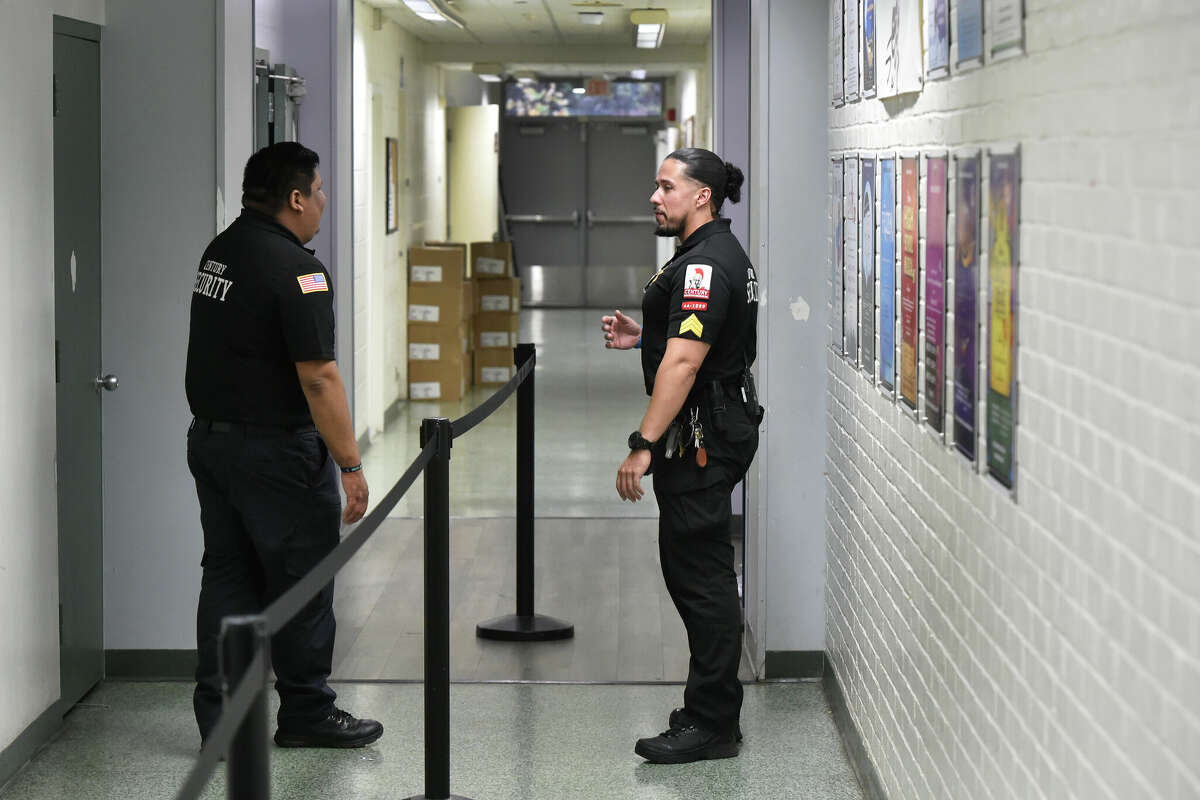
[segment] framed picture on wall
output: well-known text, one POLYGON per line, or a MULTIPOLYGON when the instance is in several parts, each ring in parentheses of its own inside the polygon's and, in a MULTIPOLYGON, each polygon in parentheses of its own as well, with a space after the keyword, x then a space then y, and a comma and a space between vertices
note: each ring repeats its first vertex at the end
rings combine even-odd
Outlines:
POLYGON ((390 137, 385 138, 386 190, 385 215, 385 233, 389 234, 399 230, 399 215, 398 198, 399 192, 398 139, 390 137))

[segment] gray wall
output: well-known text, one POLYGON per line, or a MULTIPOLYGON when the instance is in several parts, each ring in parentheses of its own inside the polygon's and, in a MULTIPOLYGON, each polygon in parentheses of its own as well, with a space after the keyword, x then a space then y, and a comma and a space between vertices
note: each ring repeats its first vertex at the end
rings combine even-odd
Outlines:
POLYGON ((156 0, 109 0, 102 52, 102 205, 103 254, 102 321, 104 365, 121 378, 121 389, 103 403, 105 644, 108 649, 194 648, 194 619, 202 544, 197 505, 185 458, 185 431, 190 418, 183 388, 191 285, 199 258, 215 230, 216 118, 216 1, 210 0, 166 4, 156 0))
POLYGON ((824 477, 827 368, 826 192, 828 3, 824 0, 753 1, 751 5, 752 45, 751 98, 751 208, 751 256, 759 267, 762 298, 759 321, 760 394, 768 410, 755 471, 749 480, 753 493, 747 513, 763 547, 756 568, 765 571, 766 651, 812 651, 824 649, 825 482, 824 477))

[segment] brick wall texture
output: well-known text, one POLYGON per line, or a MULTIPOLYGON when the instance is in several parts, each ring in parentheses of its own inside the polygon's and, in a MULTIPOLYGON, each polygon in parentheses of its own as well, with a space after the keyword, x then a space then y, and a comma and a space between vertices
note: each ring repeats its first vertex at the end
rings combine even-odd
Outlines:
MULTIPOLYGON (((852 714, 889 798, 1087 798, 1199 798, 1200 783, 1200 190, 1200 0, 1025 0, 1025 55, 928 83, 919 95, 859 102, 829 111, 831 156, 1021 145, 1017 478, 1014 498, 831 350, 829 360, 827 648, 852 714)), ((953 265, 954 160, 950 160, 950 257, 953 265)), ((986 289, 986 181, 981 279, 986 289)), ((953 336, 953 283, 949 283, 947 337, 953 336)), ((925 224, 922 162, 922 260, 925 224)))

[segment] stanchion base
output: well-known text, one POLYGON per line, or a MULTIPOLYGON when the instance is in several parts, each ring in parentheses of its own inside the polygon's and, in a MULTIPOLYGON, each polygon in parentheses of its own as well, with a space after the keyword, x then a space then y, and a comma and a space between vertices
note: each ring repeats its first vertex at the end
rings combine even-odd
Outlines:
MULTIPOLYGON (((469 798, 457 795, 451 795, 447 798, 441 798, 435 800, 471 800, 469 798)), ((425 796, 427 795, 420 795, 407 798, 404 800, 431 800, 425 796)))
POLYGON ((477 637, 487 639, 509 641, 545 641, 572 638, 574 634, 573 624, 551 617, 542 615, 522 616, 513 614, 499 617, 478 624, 476 629, 477 637))

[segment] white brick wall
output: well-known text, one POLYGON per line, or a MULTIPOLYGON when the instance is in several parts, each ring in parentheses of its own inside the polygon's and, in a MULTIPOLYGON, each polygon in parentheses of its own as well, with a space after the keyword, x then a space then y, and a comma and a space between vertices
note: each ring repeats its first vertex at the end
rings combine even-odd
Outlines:
POLYGON ((1200 798, 1200 347, 1200 3, 1192 0, 1025 0, 1026 55, 929 84, 917 98, 855 103, 829 112, 832 154, 1021 145, 1022 162, 1018 332, 1017 492, 1015 501, 840 358, 829 356, 827 648, 853 715, 890 798, 1113 798, 1200 798))

